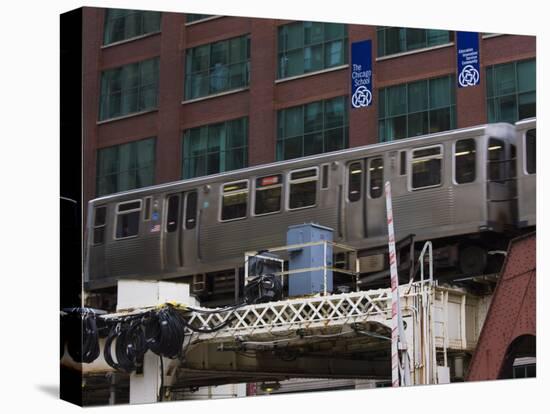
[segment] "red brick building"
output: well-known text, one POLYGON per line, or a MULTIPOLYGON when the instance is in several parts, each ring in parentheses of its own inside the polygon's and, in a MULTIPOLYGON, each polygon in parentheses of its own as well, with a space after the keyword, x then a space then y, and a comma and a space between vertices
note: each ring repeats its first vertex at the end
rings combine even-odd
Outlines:
POLYGON ((479 86, 456 88, 456 33, 446 31, 300 22, 284 20, 142 12, 83 8, 83 68, 84 202, 103 194, 148 185, 326 151, 501 120, 512 122, 535 114, 535 36, 479 34, 481 74, 479 86), (372 38, 373 106, 352 110, 350 103, 350 49, 351 43, 372 38))

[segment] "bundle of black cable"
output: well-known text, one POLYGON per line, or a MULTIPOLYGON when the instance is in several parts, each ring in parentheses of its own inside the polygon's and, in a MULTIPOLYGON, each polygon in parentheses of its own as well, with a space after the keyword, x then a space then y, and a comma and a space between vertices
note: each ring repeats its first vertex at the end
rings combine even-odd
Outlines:
POLYGON ((76 362, 81 363, 91 363, 98 357, 100 352, 99 343, 99 339, 95 312, 86 308, 63 309, 66 313, 62 318, 62 341, 67 343, 67 350, 72 359, 76 362))
POLYGON ((141 320, 137 319, 131 319, 131 320, 116 324, 111 330, 107 338, 104 349, 104 356, 107 363, 113 368, 130 373, 139 369, 143 364, 143 357, 148 348, 146 342, 141 320), (114 341, 116 361, 112 358, 112 347, 114 341))
POLYGON ((145 329, 145 336, 148 347, 151 351, 160 356, 171 358, 179 356, 182 349, 185 333, 185 328, 187 324, 185 320, 177 310, 171 305, 168 304, 152 314, 145 321, 144 325, 145 329))
POLYGON ((282 284, 279 278, 273 274, 264 274, 251 279, 245 287, 244 290, 244 298, 246 303, 249 304, 263 303, 280 300, 282 297, 282 284))

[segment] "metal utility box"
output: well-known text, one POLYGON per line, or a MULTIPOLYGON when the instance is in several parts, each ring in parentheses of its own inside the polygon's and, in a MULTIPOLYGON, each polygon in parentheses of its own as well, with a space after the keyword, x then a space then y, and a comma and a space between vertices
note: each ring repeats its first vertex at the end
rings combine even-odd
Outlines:
MULTIPOLYGON (((289 250, 289 271, 302 269, 313 268, 325 266, 332 267, 333 255, 333 250, 332 245, 327 243, 326 245, 322 244, 289 250)), ((294 273, 289 274, 289 296, 294 296, 307 295, 319 293, 324 291, 324 270, 320 269, 294 273)), ((299 225, 289 226, 287 233, 287 245, 291 245, 323 241, 333 241, 333 229, 316 224, 309 223, 299 225)), ((333 275, 331 270, 326 270, 327 292, 332 292, 333 288, 333 275)))

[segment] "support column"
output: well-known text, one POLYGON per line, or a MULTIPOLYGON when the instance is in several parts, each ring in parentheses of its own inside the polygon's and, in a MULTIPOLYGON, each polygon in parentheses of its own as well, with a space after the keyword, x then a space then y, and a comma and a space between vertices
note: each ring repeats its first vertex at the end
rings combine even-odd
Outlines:
MULTIPOLYGON (((189 284, 165 282, 124 280, 118 281, 117 298, 117 311, 135 308, 154 306, 174 301, 180 303, 195 305, 195 300, 190 297, 189 284)), ((141 373, 133 373, 130 375, 129 398, 130 404, 150 403, 157 401, 161 382, 160 357, 149 351, 144 355, 143 370, 141 373)))
POLYGON ((251 19, 251 60, 249 118, 249 166, 267 163, 275 161, 276 127, 274 104, 274 79, 276 79, 277 57, 276 44, 277 28, 273 19, 251 19))

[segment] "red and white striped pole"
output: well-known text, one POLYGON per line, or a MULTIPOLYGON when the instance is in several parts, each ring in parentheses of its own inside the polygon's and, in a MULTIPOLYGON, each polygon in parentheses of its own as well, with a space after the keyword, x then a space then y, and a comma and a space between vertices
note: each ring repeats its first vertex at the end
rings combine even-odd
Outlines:
POLYGON ((400 310, 398 284, 399 286, 396 259, 396 255, 394 229, 391 193, 391 186, 389 181, 385 183, 386 209, 387 214, 388 236, 389 257, 391 282, 392 302, 392 318, 391 353, 392 375, 392 387, 397 387, 400 385, 399 376, 399 359, 398 348, 399 334, 400 310))

